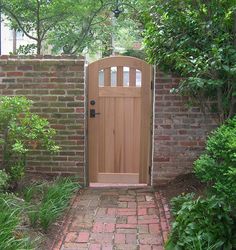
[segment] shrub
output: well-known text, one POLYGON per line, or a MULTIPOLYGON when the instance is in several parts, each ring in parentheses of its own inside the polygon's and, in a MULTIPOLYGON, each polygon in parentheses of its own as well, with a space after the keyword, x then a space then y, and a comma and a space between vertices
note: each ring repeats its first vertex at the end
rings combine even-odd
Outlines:
POLYGON ((188 195, 186 196, 180 196, 173 199, 172 204, 173 212, 175 220, 172 226, 172 230, 169 238, 166 244, 165 250, 211 250, 218 250, 225 249, 229 250, 236 246, 235 237, 235 226, 233 220, 229 215, 231 211, 230 206, 226 204, 223 200, 213 196, 208 199, 198 198, 194 199, 193 195, 188 195))
POLYGON ((5 190, 7 188, 9 180, 9 176, 8 175, 4 170, 0 170, 0 192, 5 190))
POLYGON ((16 182, 21 179, 24 174, 27 157, 31 149, 35 149, 41 147, 52 153, 58 152, 59 148, 53 139, 55 135, 55 130, 49 127, 49 123, 46 119, 42 118, 37 115, 33 114, 30 110, 32 102, 24 97, 9 97, 5 96, 0 98, 0 129, 3 136, 0 142, 2 144, 3 152, 3 168, 10 174, 12 181, 16 182))
POLYGON ((236 203, 236 115, 233 119, 229 120, 224 124, 214 131, 209 137, 207 141, 205 153, 194 163, 194 171, 197 176, 203 181, 212 184, 215 194, 220 195, 231 203, 235 205, 236 203))

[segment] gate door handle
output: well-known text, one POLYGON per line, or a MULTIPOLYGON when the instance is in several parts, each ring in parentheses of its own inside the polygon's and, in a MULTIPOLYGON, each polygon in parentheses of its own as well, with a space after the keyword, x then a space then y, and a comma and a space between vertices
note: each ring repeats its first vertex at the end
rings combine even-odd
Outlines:
POLYGON ((97 114, 98 115, 101 113, 96 113, 95 109, 90 109, 90 118, 95 118, 97 114))

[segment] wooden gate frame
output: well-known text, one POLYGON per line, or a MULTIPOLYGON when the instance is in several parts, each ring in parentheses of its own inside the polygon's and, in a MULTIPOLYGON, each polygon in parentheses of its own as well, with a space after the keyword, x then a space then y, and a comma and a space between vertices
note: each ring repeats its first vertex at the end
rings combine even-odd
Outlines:
MULTIPOLYGON (((141 148, 140 152, 141 156, 141 161, 139 173, 140 174, 139 183, 150 184, 151 176, 151 167, 152 145, 152 140, 153 134, 152 130, 153 121, 152 117, 153 113, 153 67, 144 61, 140 59, 127 56, 117 56, 115 57, 111 56, 111 57, 104 58, 94 62, 88 65, 86 77, 87 87, 87 124, 87 170, 88 184, 94 182, 96 174, 90 171, 90 164, 95 164, 97 170, 98 169, 98 165, 90 155, 94 152, 99 152, 96 149, 97 145, 92 145, 91 140, 92 138, 96 137, 94 126, 97 126, 89 121, 89 112, 91 105, 89 101, 91 98, 91 89, 88 83, 91 81, 99 83, 98 82, 98 75, 92 74, 93 71, 99 72, 100 69, 103 69, 108 67, 112 67, 111 63, 116 57, 119 63, 113 66, 132 67, 135 65, 129 63, 130 59, 136 59, 136 65, 134 66, 142 72, 149 72, 149 74, 142 74, 142 82, 147 82, 143 87, 142 85, 141 95, 149 95, 149 102, 143 103, 141 111, 145 115, 146 119, 141 119, 141 130, 147 129, 149 132, 149 137, 145 137, 141 143, 141 148), (145 169, 141 166, 144 164, 148 166, 145 169), (145 155, 145 148, 149 153, 145 155)), ((98 98, 95 93, 92 92, 93 98, 94 99, 98 98)), ((120 74, 118 69, 117 74, 120 74)), ((99 88, 98 83, 96 87, 99 88)))

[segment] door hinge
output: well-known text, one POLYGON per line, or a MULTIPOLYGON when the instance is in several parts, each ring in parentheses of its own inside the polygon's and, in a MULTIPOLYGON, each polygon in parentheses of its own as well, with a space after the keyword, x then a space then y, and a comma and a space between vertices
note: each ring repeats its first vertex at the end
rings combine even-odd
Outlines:
POLYGON ((152 168, 153 167, 149 166, 149 176, 151 176, 152 172, 152 168))
POLYGON ((155 89, 154 88, 154 81, 152 79, 151 84, 151 90, 155 89))

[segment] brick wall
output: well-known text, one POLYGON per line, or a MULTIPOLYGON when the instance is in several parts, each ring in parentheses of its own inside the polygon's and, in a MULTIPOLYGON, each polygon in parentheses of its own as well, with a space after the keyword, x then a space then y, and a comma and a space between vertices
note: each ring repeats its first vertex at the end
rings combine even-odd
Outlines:
POLYGON ((183 97, 170 93, 171 89, 177 86, 181 79, 170 75, 166 75, 157 70, 156 75, 155 88, 154 129, 153 169, 152 180, 154 185, 162 185, 177 176, 177 175, 187 173, 192 171, 192 163, 204 149, 204 142, 209 131, 216 127, 216 120, 213 116, 213 114, 207 113, 204 115, 198 107, 187 108, 186 103, 187 99, 183 97))
MULTIPOLYGON (((86 176, 86 112, 84 64, 84 59, 80 57, 54 57, 50 56, 26 57, 16 57, 0 56, 0 94, 11 96, 16 95, 25 96, 34 101, 34 105, 32 110, 48 119, 52 125, 58 132, 56 139, 62 150, 56 155, 50 155, 40 150, 34 151, 32 155, 29 159, 27 167, 28 171, 52 174, 68 174, 80 176, 80 181, 85 184, 86 176)), ((216 124, 210 113, 204 116, 198 107, 186 108, 186 98, 171 94, 170 89, 178 85, 180 79, 176 77, 157 72, 155 88, 154 131, 153 166, 152 181, 153 185, 161 185, 172 179, 178 175, 192 171, 192 163, 202 151, 204 147, 204 143, 207 133, 213 129, 216 124)))
POLYGON ((50 56, 26 57, 16 57, 0 56, 0 94, 11 96, 16 95, 21 96, 25 96, 34 101, 33 111, 48 119, 57 131, 57 135, 56 139, 62 150, 56 155, 50 155, 42 151, 35 151, 29 159, 27 167, 28 171, 44 173, 67 174, 79 175, 81 182, 85 182, 84 174, 85 164, 85 147, 86 143, 85 139, 85 95, 84 72, 84 59, 80 57, 54 57, 50 56))

